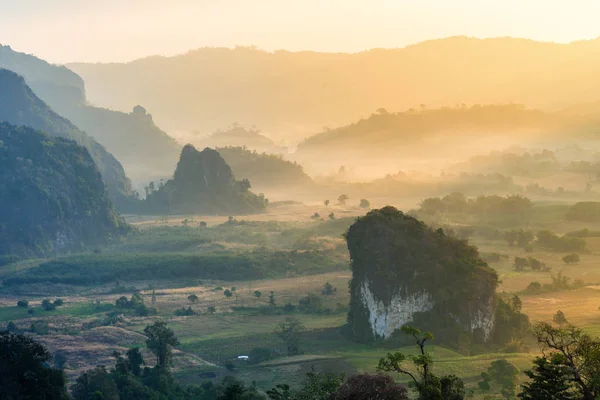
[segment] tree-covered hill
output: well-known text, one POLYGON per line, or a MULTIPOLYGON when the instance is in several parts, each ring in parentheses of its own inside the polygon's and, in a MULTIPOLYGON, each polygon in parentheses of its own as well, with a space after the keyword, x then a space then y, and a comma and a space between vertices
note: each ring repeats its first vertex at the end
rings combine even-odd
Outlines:
POLYGON ((200 212, 214 214, 226 214, 231 215, 248 214, 263 211, 267 205, 267 200, 261 195, 256 195, 250 191, 251 185, 249 179, 236 180, 230 167, 218 152, 209 148, 199 151, 191 145, 186 145, 182 151, 180 159, 172 179, 161 185, 148 191, 145 203, 147 210, 156 213, 195 213, 200 212))
POLYGON ((127 198, 131 196, 131 184, 118 160, 101 145, 66 119, 56 113, 45 103, 35 95, 25 82, 23 78, 11 71, 4 69, 0 69, 0 121, 4 121, 14 125, 25 125, 44 132, 54 137, 61 137, 73 140, 78 144, 85 147, 89 152, 101 173, 111 198, 118 204, 127 202, 127 198))
POLYGON ((0 46, 0 67, 13 71, 22 76, 35 94, 54 110, 67 118, 90 135, 101 144, 125 166, 129 176, 144 180, 149 175, 161 175, 172 169, 176 163, 181 147, 176 141, 155 125, 150 115, 141 107, 135 107, 131 113, 120 112, 92 106, 86 102, 85 86, 83 81, 77 74, 63 66, 52 65, 32 55, 15 51, 8 46, 0 46))
POLYGON ((299 186, 308 184, 312 182, 311 178, 305 173, 302 166, 296 163, 285 160, 282 156, 258 152, 249 150, 243 147, 224 147, 216 149, 231 168, 236 177, 249 179, 255 187, 263 188, 299 186))
POLYGON ((109 239, 126 233, 129 228, 117 215, 109 199, 99 171, 87 149, 70 140, 53 137, 28 127, 11 125, 0 121, 0 205, 0 255, 44 255, 84 249, 96 245, 106 243, 109 239))

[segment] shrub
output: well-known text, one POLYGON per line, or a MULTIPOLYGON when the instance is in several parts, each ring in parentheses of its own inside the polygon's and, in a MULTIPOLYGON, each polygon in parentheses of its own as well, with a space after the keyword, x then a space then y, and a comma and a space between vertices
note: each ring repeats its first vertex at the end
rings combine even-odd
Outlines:
POLYGON ((329 282, 326 282, 321 292, 324 295, 333 295, 337 290, 336 288, 332 286, 329 282))
POLYGON ((566 255, 562 258, 562 259, 564 263, 569 264, 577 264, 580 260, 580 258, 578 254, 574 253, 566 255))
POLYGON ((17 303, 17 307, 23 308, 27 308, 29 304, 27 300, 19 300, 17 303))
POLYGON ((259 290, 255 290, 257 291, 254 291, 254 295, 256 298, 260 298, 262 294, 259 290))
POLYGON ((184 307, 175 311, 175 315, 178 316, 191 316, 198 315, 198 313, 191 309, 191 306, 186 309, 185 307, 184 307))
POLYGON ((188 300, 193 303, 196 303, 198 300, 198 296, 194 294, 190 294, 188 297, 188 300))
POLYGON ((295 311, 296 307, 290 303, 288 302, 285 306, 284 304, 283 311, 286 313, 293 313, 295 311))
POLYGON ((63 300, 59 298, 60 299, 56 299, 53 304, 57 307, 62 306, 64 304, 63 300))
POLYGON ((53 303, 48 299, 44 299, 41 304, 43 309, 46 311, 51 311, 56 309, 56 305, 53 303))
POLYGON ((576 237, 564 236, 559 236, 552 232, 547 230, 544 230, 537 233, 537 242, 540 246, 552 251, 563 252, 580 252, 584 251, 586 247, 586 243, 584 239, 576 237))
POLYGON ((539 282, 533 281, 535 282, 531 282, 527 287, 525 291, 528 293, 535 294, 540 293, 542 290, 542 286, 539 282))

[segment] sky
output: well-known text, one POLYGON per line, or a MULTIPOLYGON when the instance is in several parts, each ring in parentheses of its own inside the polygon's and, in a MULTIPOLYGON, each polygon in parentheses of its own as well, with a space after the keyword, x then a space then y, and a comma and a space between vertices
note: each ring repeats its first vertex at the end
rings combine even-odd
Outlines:
POLYGON ((151 55, 174 55, 202 47, 218 47, 253 46, 270 51, 284 49, 293 51, 306 50, 333 52, 356 52, 372 48, 397 48, 425 40, 460 35, 479 37, 523 37, 541 41, 566 42, 600 37, 600 25, 596 22, 600 14, 600 0, 217 0, 0 0, 0 44, 9 45, 15 50, 32 54, 55 63, 80 62, 123 62, 151 55))

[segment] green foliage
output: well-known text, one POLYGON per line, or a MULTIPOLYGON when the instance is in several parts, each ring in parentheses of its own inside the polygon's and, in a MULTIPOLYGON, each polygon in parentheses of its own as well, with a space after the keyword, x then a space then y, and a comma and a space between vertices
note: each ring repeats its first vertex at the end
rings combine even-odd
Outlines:
POLYGON ((47 282, 80 285, 94 285, 112 283, 116 281, 139 280, 140 274, 150 279, 175 279, 194 278, 228 280, 262 279, 286 276, 290 271, 290 265, 294 265, 294 270, 300 275, 307 275, 346 268, 342 260, 335 260, 318 251, 270 251, 261 249, 243 253, 209 253, 187 254, 183 253, 143 254, 94 254, 66 257, 42 262, 39 266, 8 277, 2 283, 7 286, 47 282))
POLYGON ((500 359, 492 362, 487 371, 481 374, 483 379, 479 384, 480 389, 486 391, 490 389, 492 383, 498 384, 501 388, 501 393, 505 399, 510 399, 514 398, 517 379, 520 372, 516 366, 504 359, 500 359))
POLYGON ((404 325, 401 329, 403 333, 409 335, 413 340, 418 349, 417 354, 407 356, 399 352, 393 353, 388 353, 387 357, 380 360, 377 368, 379 371, 394 372, 410 377, 409 386, 417 392, 420 400, 459 400, 464 399, 465 394, 464 383, 460 379, 453 375, 442 376, 441 378, 432 373, 433 359, 433 355, 425 350, 425 345, 428 340, 434 340, 432 332, 421 333, 419 329, 410 326, 404 325), (411 362, 413 366, 412 369, 404 365, 407 360, 411 362))
POLYGON ((362 208, 370 208, 370 202, 366 199, 361 199, 360 202, 359 207, 362 208))
POLYGON ((572 254, 565 255, 562 259, 564 263, 569 264, 575 264, 579 263, 580 259, 580 257, 579 255, 575 253, 570 253, 572 254))
POLYGON ((288 384, 281 384, 267 391, 268 399, 277 400, 329 400, 337 398, 335 396, 342 386, 344 376, 324 373, 317 373, 311 372, 307 374, 303 387, 297 390, 292 390, 288 384))
POLYGON ((94 399, 119 400, 120 398, 117 386, 113 378, 104 366, 99 366, 84 373, 77 378, 71 390, 73 400, 89 400, 94 399))
POLYGON ((192 309, 191 310, 191 306, 190 305, 187 309, 184 307, 180 309, 175 310, 174 314, 177 316, 191 316, 198 315, 198 313, 192 309))
POLYGON ((280 322, 275 329, 274 334, 282 340, 285 344, 287 348, 288 355, 292 356, 295 355, 300 354, 300 336, 306 329, 302 323, 296 319, 292 317, 286 317, 285 320, 280 322))
POLYGON ((17 302, 17 307, 24 308, 28 308, 29 302, 26 300, 20 300, 18 301, 17 302))
MULTIPOLYGON (((7 94, 0 103, 0 121, 5 121, 13 125, 23 125, 44 132, 53 137, 68 139, 87 149, 88 157, 91 156, 101 174, 111 199, 119 201, 131 195, 131 184, 118 160, 94 139, 79 129, 68 120, 55 113, 51 108, 34 94, 21 77, 10 71, 0 68, 0 91, 7 94)), ((51 149, 57 142, 52 140, 46 140, 46 148, 51 149)), ((3 148, 11 147, 6 137, 0 137, 4 144, 3 148)))
POLYGON ((271 291, 269 297, 269 304, 271 307, 275 307, 276 306, 276 302, 274 293, 275 292, 271 291))
POLYGON ((553 317, 553 322, 561 326, 568 324, 568 320, 566 318, 564 314, 561 310, 558 310, 554 316, 553 317))
POLYGON ((98 244, 103 244, 128 232, 130 228, 117 216, 106 193, 103 181, 87 150, 68 140, 50 137, 45 134, 26 127, 16 127, 0 122, 0 136, 6 145, 0 150, 0 183, 5 189, 0 191, 0 203, 7 206, 0 208, 0 254, 33 255, 43 255, 83 249, 98 244))
POLYGON ((600 202, 580 202, 571 206, 568 211, 566 215, 566 219, 571 221, 592 222, 596 222, 600 221, 600 202))
POLYGON ((52 311, 56 309, 56 305, 48 299, 44 299, 41 304, 43 309, 46 311, 52 311))
POLYGON ((501 299, 497 300, 495 320, 496 321, 492 337, 493 343, 502 344, 510 343, 523 337, 529 330, 531 326, 528 316, 521 312, 522 304, 517 296, 512 298, 511 305, 501 299))
POLYGON ((22 399, 39 400, 50 399, 65 400, 69 398, 66 388, 66 378, 63 371, 49 366, 52 357, 45 347, 29 337, 23 335, 0 331, 0 399, 22 399))
POLYGON ((423 223, 391 207, 371 211, 364 217, 358 218, 348 231, 347 238, 352 270, 352 279, 350 284, 351 298, 348 322, 354 337, 360 340, 373 340, 373 331, 368 319, 368 312, 363 304, 361 290, 364 283, 368 282, 370 290, 377 300, 388 306, 393 297, 427 293, 435 307, 421 320, 436 321, 436 331, 445 327, 456 332, 459 325, 471 326, 471 315, 464 310, 474 310, 480 307, 485 298, 493 298, 498 279, 497 274, 480 259, 477 249, 465 241, 446 236, 442 230, 434 231, 423 223), (448 318, 449 313, 453 315, 452 319, 448 318))
POLYGON ((525 247, 529 245, 533 241, 534 237, 533 233, 530 231, 525 231, 522 229, 517 230, 513 229, 504 233, 504 241, 505 239, 511 248, 515 242, 519 247, 525 247))
POLYGON ((262 294, 259 290, 255 290, 254 293, 253 293, 256 298, 260 298, 262 295, 262 294))
POLYGON ((247 179, 236 181, 230 168, 217 151, 207 148, 200 152, 190 145, 186 145, 183 150, 173 178, 157 189, 149 190, 143 207, 148 211, 158 213, 203 213, 220 214, 231 213, 240 214, 258 212, 266 208, 268 201, 261 195, 256 195, 249 191, 250 183, 247 179))
POLYGON ((223 293, 225 297, 230 298, 234 295, 233 294, 231 290, 229 289, 225 289, 223 293))
POLYGON ((148 325, 144 330, 144 334, 147 336, 146 345, 154 354, 156 357, 158 367, 168 368, 171 361, 171 347, 179 345, 179 341, 172 330, 168 328, 166 322, 158 320, 152 325, 148 325))
POLYGON ((190 294, 188 297, 188 301, 190 301, 192 303, 196 303, 198 300, 199 299, 197 295, 193 294, 190 294))
POLYGON ((586 243, 584 239, 577 237, 563 236, 559 236, 548 230, 544 230, 537 233, 537 244, 542 247, 549 250, 559 252, 583 252, 586 248, 586 243))
MULTIPOLYGON (((387 375, 379 374, 373 375, 365 373, 351 376, 347 380, 332 397, 336 400, 371 400, 375 398, 379 400, 407 400, 409 399, 406 387, 395 383, 393 379, 387 375)), ((450 399, 455 398, 448 394, 443 399, 450 399)))
POLYGON ((337 292, 337 288, 334 287, 328 282, 327 281, 324 285, 322 290, 321 293, 328 296, 332 295, 337 292))
POLYGON ((574 391, 574 386, 571 380, 571 372, 568 366, 564 365, 563 359, 560 355, 554 354, 549 357, 536 357, 533 363, 533 368, 524 372, 530 381, 521 385, 521 393, 517 396, 522 400, 574 400, 580 398, 574 391))

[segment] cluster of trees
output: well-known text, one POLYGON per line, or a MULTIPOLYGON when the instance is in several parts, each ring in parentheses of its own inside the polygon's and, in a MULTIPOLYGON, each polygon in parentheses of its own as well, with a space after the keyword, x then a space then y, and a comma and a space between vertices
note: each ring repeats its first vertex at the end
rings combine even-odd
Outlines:
POLYGON ((600 221, 600 202, 579 202, 569 207, 569 208, 566 214, 566 219, 571 221, 592 222, 596 222, 600 221))
POLYGON ((556 275, 551 274, 551 282, 546 284, 542 284, 536 281, 530 283, 525 290, 525 293, 534 294, 545 292, 553 292, 571 290, 577 289, 585 286, 584 282, 578 278, 571 283, 571 278, 564 276, 560 270, 556 275))
POLYGON ((534 271, 550 271, 551 268, 547 267, 545 263, 535 258, 531 257, 520 257, 516 256, 514 260, 514 267, 516 271, 522 271, 528 268, 534 271))
POLYGON ((438 213, 471 214, 484 218, 490 216, 502 216, 522 222, 530 217, 532 206, 531 201, 526 197, 519 195, 500 196, 496 195, 484 195, 469 199, 464 194, 457 192, 441 197, 427 198, 420 203, 420 211, 426 214, 431 215, 438 213))
POLYGON ((122 296, 116 300, 115 304, 118 308, 125 309, 129 309, 134 311, 137 315, 142 316, 153 315, 157 313, 156 308, 146 306, 143 296, 139 293, 134 293, 129 300, 126 296, 122 296))
POLYGON ((576 253, 585 251, 586 247, 586 243, 584 239, 578 237, 566 236, 560 236, 548 230, 542 230, 537 233, 536 238, 536 244, 548 250, 559 252, 572 252, 576 253))

